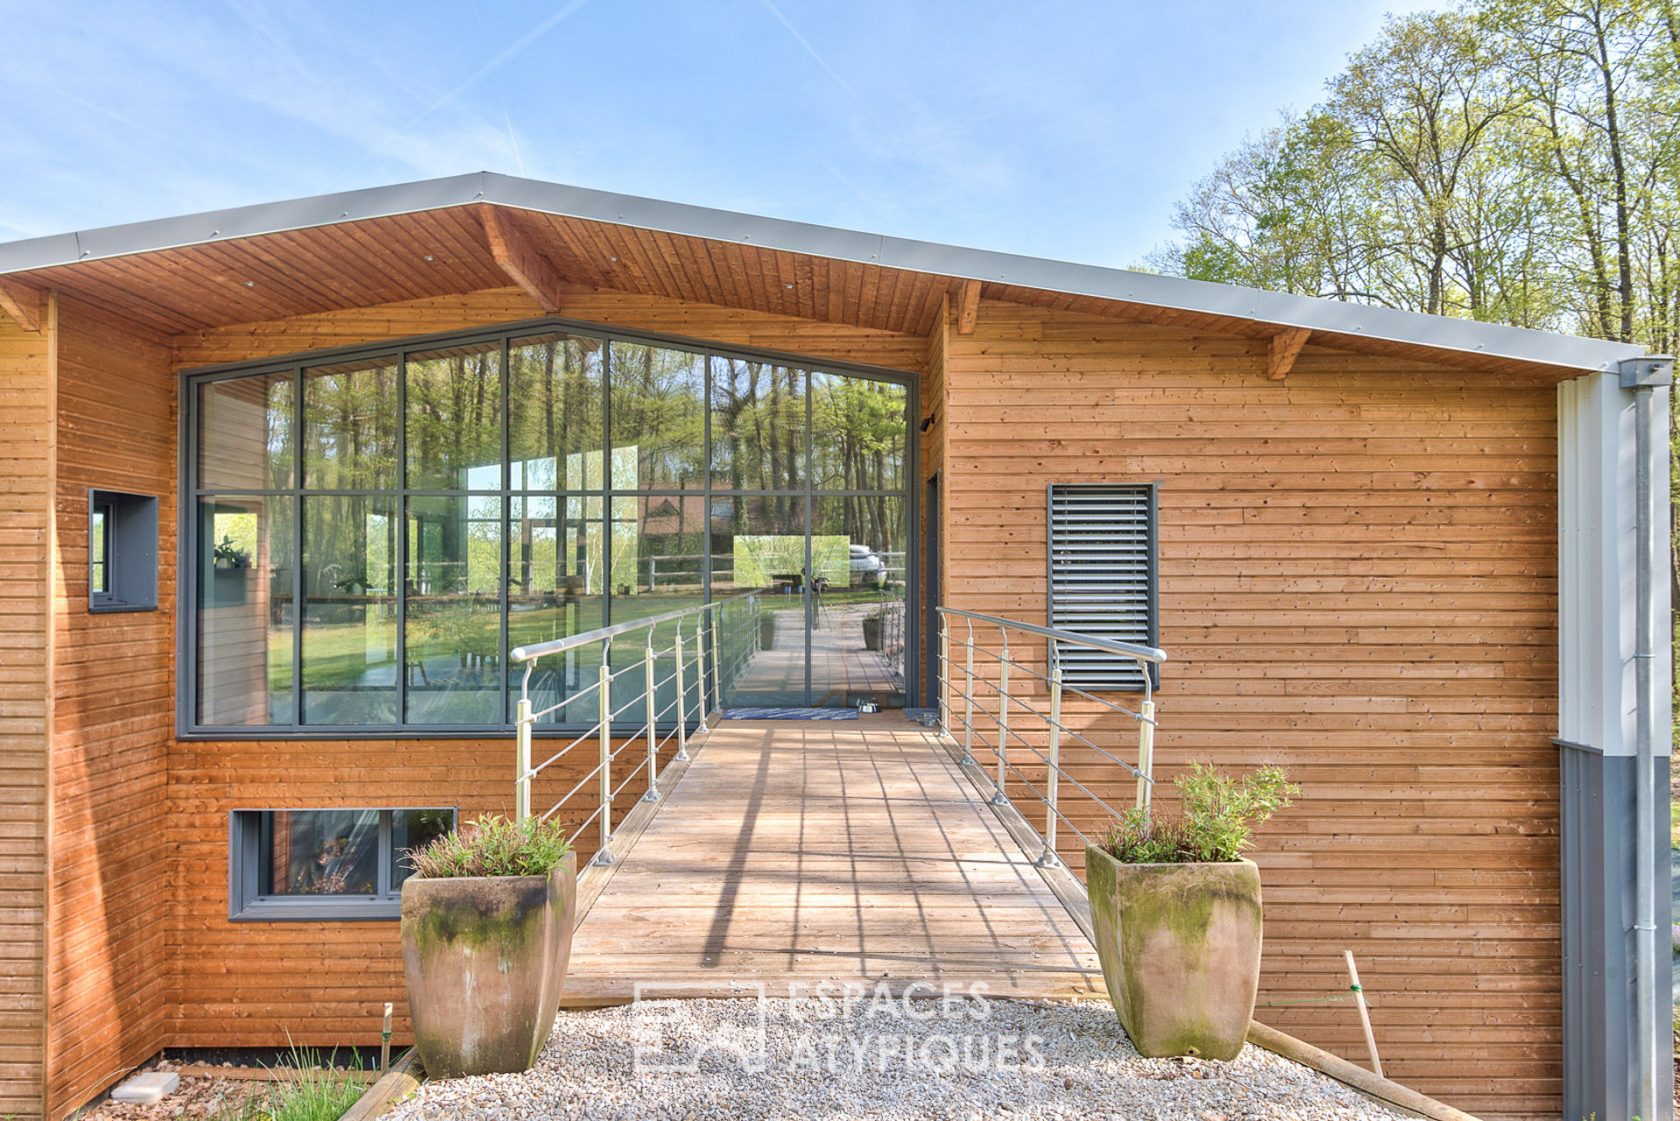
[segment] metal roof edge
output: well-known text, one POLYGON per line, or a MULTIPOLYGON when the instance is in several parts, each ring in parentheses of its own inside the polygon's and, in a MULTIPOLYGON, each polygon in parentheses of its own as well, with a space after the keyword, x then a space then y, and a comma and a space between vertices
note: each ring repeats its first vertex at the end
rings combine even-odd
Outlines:
POLYGON ((484 172, 253 205, 0 244, 0 274, 475 203, 485 203, 852 262, 1269 323, 1493 357, 1594 371, 1613 369, 1620 360, 1646 353, 1637 345, 1133 271, 919 241, 484 172))

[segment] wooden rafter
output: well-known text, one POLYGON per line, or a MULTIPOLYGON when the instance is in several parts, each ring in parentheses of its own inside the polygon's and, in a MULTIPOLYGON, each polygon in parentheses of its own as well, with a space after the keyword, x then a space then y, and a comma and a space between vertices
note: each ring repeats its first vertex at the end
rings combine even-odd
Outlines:
POLYGON ((560 313, 564 281, 559 272, 511 216, 503 213, 494 207, 486 206, 479 209, 491 255, 504 273, 550 314, 560 313))
POLYGON ((0 309, 26 331, 38 332, 44 319, 45 300, 43 292, 39 289, 15 280, 0 277, 0 309))
POLYGON ((963 284, 959 299, 957 331, 959 335, 972 335, 976 327, 980 299, 981 285, 978 280, 967 280, 963 284))
POLYGON ((1282 380, 1287 376, 1311 334, 1308 328, 1287 328, 1271 336, 1269 344, 1267 367, 1267 377, 1272 380, 1282 380))

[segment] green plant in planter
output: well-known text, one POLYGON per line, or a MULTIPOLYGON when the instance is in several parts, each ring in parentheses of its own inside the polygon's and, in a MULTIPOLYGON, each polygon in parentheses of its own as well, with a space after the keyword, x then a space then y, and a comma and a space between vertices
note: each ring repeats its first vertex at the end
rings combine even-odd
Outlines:
POLYGON ((212 551, 213 564, 217 567, 225 569, 242 569, 249 566, 250 558, 248 553, 238 547, 230 536, 224 535, 220 542, 215 544, 212 551))
POLYGON ((571 849, 562 823, 532 817, 519 824, 500 816, 488 815, 479 817, 460 830, 438 836, 424 846, 404 851, 404 859, 417 875, 428 878, 523 876, 545 876, 560 865, 571 849))
POLYGON ((569 960, 576 904, 576 858, 559 823, 530 818, 516 823, 500 816, 482 816, 456 833, 445 834, 403 855, 416 874, 402 883, 401 923, 405 976, 417 1049, 430 1077, 525 1071, 534 1062, 553 1025, 569 960))
POLYGON ((1181 796, 1181 818, 1157 817, 1141 806, 1127 810, 1105 833, 1100 847, 1120 862, 1133 864, 1230 862, 1239 860, 1251 844, 1252 830, 1289 805, 1301 791, 1278 766, 1267 766, 1240 777, 1231 777, 1208 764, 1193 763, 1189 772, 1174 779, 1181 796))
POLYGON ((1250 846, 1253 829, 1289 804, 1301 792, 1278 767, 1267 766, 1241 777, 1228 776, 1209 765, 1197 764, 1175 780, 1182 806, 1178 817, 1156 816, 1141 808, 1126 811, 1086 853, 1087 880, 1097 949, 1111 1002, 1138 1051, 1145 1056, 1195 1055, 1215 1059, 1234 1059, 1244 1046, 1258 985, 1262 923, 1260 878, 1257 866, 1241 855, 1250 846))

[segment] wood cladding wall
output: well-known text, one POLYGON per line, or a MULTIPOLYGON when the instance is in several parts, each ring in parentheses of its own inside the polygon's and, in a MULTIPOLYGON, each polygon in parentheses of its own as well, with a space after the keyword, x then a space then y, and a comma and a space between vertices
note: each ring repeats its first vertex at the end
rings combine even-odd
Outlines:
POLYGON ((168 757, 174 734, 173 701, 176 397, 168 347, 129 325, 67 299, 60 301, 57 337, 57 545, 53 587, 55 647, 52 796, 53 860, 49 884, 54 928, 49 971, 50 1113, 74 1107, 165 1045, 172 989, 166 931, 172 908, 170 855, 165 847, 168 757), (158 499, 158 610, 92 615, 88 609, 88 492, 91 487, 154 496, 158 499))
MULTIPOLYGON (((944 459, 948 604, 1040 623, 1046 619, 1046 487, 1050 482, 1158 482, 1160 643, 1171 656, 1159 694, 1158 768, 1166 780, 1193 759, 1238 769, 1281 763, 1305 789, 1301 800, 1264 829, 1258 846, 1269 914, 1259 1019, 1344 1056, 1361 1058, 1363 1041, 1352 1006, 1263 1007, 1346 992, 1341 950, 1356 953, 1388 1075, 1485 1118, 1555 1115, 1560 1101, 1559 857, 1556 728, 1555 413, 1552 384, 1308 348, 1283 383, 1265 379, 1265 342, 985 302, 974 335, 946 337, 944 459)), ((1109 771, 1085 774, 1115 804, 1130 804, 1136 786, 1109 771)), ((1099 816, 1070 791, 1063 803, 1092 832, 1099 816)))
MULTIPOLYGON (((1555 436, 1551 385, 1309 347, 1282 384, 1264 378, 1264 340, 985 301, 972 336, 941 327, 930 338, 575 286, 567 290, 562 316, 629 329, 922 372, 923 470, 942 474, 945 603, 1037 621, 1045 618, 1044 488, 1050 481, 1147 480, 1161 483, 1161 641, 1173 657, 1160 698, 1160 760, 1167 777, 1190 759, 1287 765, 1307 790, 1301 803, 1265 830, 1260 853, 1270 907, 1264 1001, 1318 997, 1342 990, 1340 948, 1354 948, 1372 996, 1384 1058, 1397 1078, 1488 1117, 1556 1114, 1559 1059, 1555 717, 1555 436)), ((30 861, 29 795, 43 792, 46 639, 65 644, 57 705, 54 809, 71 841, 55 845, 54 900, 67 916, 53 974, 54 1010, 76 1015, 53 1035, 55 1108, 73 1106, 159 1046, 376 1042, 381 1004, 403 995, 394 923, 231 924, 226 914, 229 810, 342 806, 457 806, 464 816, 510 808, 511 744, 506 739, 198 742, 174 740, 175 370, 538 318, 539 307, 510 287, 210 330, 159 342, 81 307, 68 310, 62 419, 0 411, 0 447, 35 493, 7 494, 0 529, 0 650, 0 784, 0 877, 30 861), (160 494, 161 609, 147 616, 85 616, 86 494, 89 484, 160 494), (57 636, 30 636, 29 596, 45 594, 38 557, 57 529, 57 636)), ((0 392, 26 410, 52 399, 45 344, 0 325, 0 392)), ((1362 1046, 1351 1008, 1263 1010, 1261 1018, 1347 1056, 1362 1046)), ((29 880, 0 881, 0 906, 19 919, 0 982, 28 996, 29 880)), ((0 1039, 0 1059, 19 1054, 19 1087, 33 1076, 22 1028, 0 1039)), ((0 1114, 11 1075, 0 1066, 0 1114)))
MULTIPOLYGON (((177 856, 179 910, 169 936, 178 985, 170 1042, 178 1046, 275 1045, 289 1034, 300 1043, 377 1043, 383 1002, 397 1002, 399 1034, 406 1031, 400 956, 395 923, 231 923, 227 916, 228 815, 231 810, 341 806, 456 807, 463 818, 512 810, 512 739, 415 740, 176 742, 171 755, 168 843, 177 856)), ((579 287, 571 291, 561 315, 589 323, 919 372, 926 361, 927 340, 880 331, 579 287)), ((174 338, 174 361, 179 370, 531 319, 544 314, 521 290, 510 288, 242 326, 174 338)), ((548 805, 590 765, 581 760, 574 770, 559 765, 541 778, 533 803, 548 805)), ((633 782, 617 804, 622 815, 641 791, 633 782)), ((593 853, 593 831, 579 840, 582 859, 593 853)))
POLYGON ((50 720, 49 556, 53 539, 54 408, 51 310, 44 330, 26 333, 0 315, 0 466, 6 482, 0 489, 0 1116, 39 1118, 46 1067, 43 1021, 45 1012, 48 837, 48 728, 50 720))

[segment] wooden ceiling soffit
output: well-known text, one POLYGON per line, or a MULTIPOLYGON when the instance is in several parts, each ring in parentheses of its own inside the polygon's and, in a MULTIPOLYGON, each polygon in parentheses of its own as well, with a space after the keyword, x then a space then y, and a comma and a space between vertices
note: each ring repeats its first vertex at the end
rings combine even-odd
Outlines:
POLYGON ((565 284, 562 275, 514 216, 494 206, 483 206, 479 211, 491 256, 506 275, 550 314, 560 314, 565 284))
POLYGON ((957 329, 959 335, 972 335, 975 331, 980 300, 981 284, 979 280, 967 280, 963 282, 959 298, 957 329))
POLYGON ((45 293, 40 289, 13 279, 0 277, 0 310, 16 322, 24 331, 39 332, 45 316, 45 293))
POLYGON ((1277 381, 1285 379, 1312 333, 1308 328, 1288 328, 1270 336, 1267 359, 1267 378, 1277 381))

